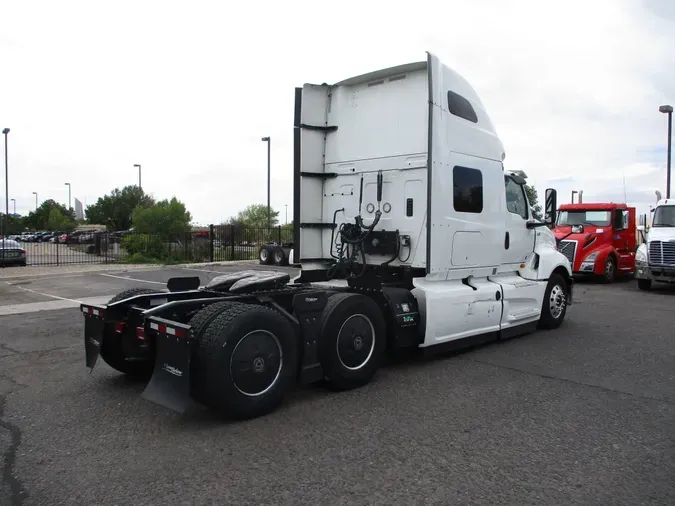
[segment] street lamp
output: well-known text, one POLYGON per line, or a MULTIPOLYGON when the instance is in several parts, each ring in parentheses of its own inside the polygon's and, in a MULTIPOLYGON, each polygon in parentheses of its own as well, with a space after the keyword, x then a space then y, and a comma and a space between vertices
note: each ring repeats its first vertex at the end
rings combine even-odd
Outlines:
POLYGON ((68 202, 68 210, 70 213, 71 205, 71 183, 66 182, 65 185, 68 186, 68 193, 69 197, 68 202))
MULTIPOLYGON (((6 209, 5 216, 2 222, 4 224, 8 218, 9 213, 8 180, 8 152, 7 147, 9 128, 4 128, 2 132, 5 137, 5 180, 6 178, 5 187, 5 193, 6 209)), ((0 227, 0 235, 2 235, 2 227, 0 227)))
POLYGON ((263 142, 267 142, 267 208, 268 220, 267 218, 268 226, 268 231, 271 227, 271 219, 270 196, 270 161, 271 141, 271 137, 264 137, 261 139, 263 142))
POLYGON ((666 195, 666 199, 670 198, 671 174, 671 152, 672 130, 672 119, 673 107, 669 105, 663 105, 659 107, 659 112, 663 113, 668 115, 668 129, 667 152, 667 174, 666 195))
POLYGON ((286 203, 285 208, 285 221, 286 225, 288 223, 287 216, 287 210, 288 206, 286 203))
POLYGON ((139 164, 134 164, 134 167, 137 167, 139 172, 138 177, 138 183, 139 189, 142 189, 141 182, 141 165, 139 164))
POLYGON ((32 192, 35 196, 35 202, 36 210, 37 212, 38 204, 38 193, 36 192, 32 192))
POLYGON ((13 215, 16 215, 16 199, 11 199, 11 200, 13 203, 13 215))

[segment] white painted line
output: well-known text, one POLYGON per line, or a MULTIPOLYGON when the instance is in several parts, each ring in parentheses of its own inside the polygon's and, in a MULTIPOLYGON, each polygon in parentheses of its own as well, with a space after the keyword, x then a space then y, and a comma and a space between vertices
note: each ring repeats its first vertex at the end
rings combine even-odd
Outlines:
POLYGON ((36 291, 36 290, 26 288, 18 285, 14 285, 10 282, 5 282, 9 285, 21 290, 39 295, 56 299, 61 300, 74 302, 79 303, 77 300, 58 296, 46 293, 36 291))
POLYGON ((166 286, 166 282, 161 282, 146 280, 135 278, 125 276, 121 276, 108 274, 103 274, 99 273, 98 275, 107 277, 120 279, 130 281, 134 281, 153 284, 157 284, 166 286))
POLYGON ((4 316, 37 312, 63 309, 78 308, 81 303, 95 305, 106 304, 114 295, 103 296, 83 298, 80 302, 72 299, 64 299, 45 302, 29 303, 0 306, 0 316, 4 316))

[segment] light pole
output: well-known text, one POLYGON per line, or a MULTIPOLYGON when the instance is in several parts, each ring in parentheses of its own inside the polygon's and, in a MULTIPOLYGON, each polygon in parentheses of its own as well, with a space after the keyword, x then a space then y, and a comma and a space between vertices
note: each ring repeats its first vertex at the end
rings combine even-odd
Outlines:
POLYGON ((11 199, 11 200, 13 203, 13 215, 16 215, 16 199, 11 199))
MULTIPOLYGON (((5 137, 5 180, 6 178, 5 187, 5 191, 6 209, 5 216, 2 221, 3 225, 7 221, 9 213, 8 180, 8 149, 7 147, 9 128, 4 128, 2 132, 5 137)), ((1 236, 4 229, 0 228, 0 234, 1 236)))
POLYGON ((285 224, 288 224, 287 215, 287 210, 288 206, 286 203, 285 208, 285 224))
POLYGON ((668 115, 668 127, 667 150, 667 172, 666 195, 666 199, 670 198, 671 174, 671 153, 672 131, 672 119, 673 107, 670 105, 663 105, 659 107, 659 112, 663 113, 668 115))
POLYGON ((135 165, 133 166, 138 168, 138 185, 140 189, 142 189, 141 182, 141 165, 139 164, 133 164, 135 165))
POLYGON ((38 193, 36 192, 32 192, 35 196, 35 204, 36 210, 37 212, 38 204, 38 193))
POLYGON ((261 139, 263 142, 267 142, 267 211, 268 217, 267 216, 268 231, 271 227, 271 219, 270 196, 270 163, 271 141, 271 137, 264 137, 261 139))
POLYGON ((65 185, 68 186, 68 210, 70 213, 71 205, 71 183, 66 182, 65 185))

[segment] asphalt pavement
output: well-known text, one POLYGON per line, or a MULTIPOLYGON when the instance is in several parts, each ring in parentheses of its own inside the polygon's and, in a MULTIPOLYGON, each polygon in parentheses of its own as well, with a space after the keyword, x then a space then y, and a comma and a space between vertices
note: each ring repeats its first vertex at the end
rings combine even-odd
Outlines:
POLYGON ((49 273, 29 277, 0 279, 0 451, 4 456, 0 505, 229 504, 355 505, 360 504, 613 504, 675 504, 675 346, 672 325, 675 315, 675 289, 639 292, 633 281, 606 286, 579 282, 564 327, 434 359, 416 358, 383 368, 372 384, 353 392, 331 393, 319 387, 301 388, 291 394, 281 409, 263 418, 240 423, 224 422, 202 408, 180 416, 141 399, 144 384, 128 380, 100 361, 91 375, 84 366, 83 319, 78 310, 79 301, 103 301, 125 288, 162 286, 173 275, 199 275, 203 284, 223 270, 243 269, 208 266, 200 270, 174 269, 49 273))

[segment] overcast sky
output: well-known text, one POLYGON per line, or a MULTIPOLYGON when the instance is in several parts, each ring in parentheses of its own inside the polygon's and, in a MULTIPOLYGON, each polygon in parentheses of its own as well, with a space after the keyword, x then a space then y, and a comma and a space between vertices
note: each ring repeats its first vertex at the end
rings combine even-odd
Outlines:
POLYGON ((426 50, 434 52, 469 80, 482 99, 505 144, 507 168, 524 169, 541 194, 548 185, 560 190, 559 202, 569 202, 571 189, 584 190, 584 200, 624 200, 624 185, 627 199, 645 212, 657 189, 665 194, 667 121, 657 108, 664 103, 675 104, 675 2, 671 0, 570 0, 563 2, 528 0, 414 1, 398 12, 392 2, 319 2, 131 1, 5 1, 0 9, 0 128, 9 127, 10 199, 15 197, 19 214, 34 209, 34 194, 68 203, 67 182, 72 182, 73 196, 89 204, 115 187, 137 183, 136 162, 143 165, 142 187, 158 199, 176 196, 185 202, 199 224, 222 221, 251 203, 266 203, 266 148, 260 137, 272 136, 272 201, 283 223, 287 204, 289 221, 292 215, 292 132, 294 87, 307 82, 332 82, 380 68, 424 59, 426 50))

